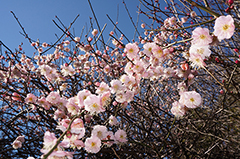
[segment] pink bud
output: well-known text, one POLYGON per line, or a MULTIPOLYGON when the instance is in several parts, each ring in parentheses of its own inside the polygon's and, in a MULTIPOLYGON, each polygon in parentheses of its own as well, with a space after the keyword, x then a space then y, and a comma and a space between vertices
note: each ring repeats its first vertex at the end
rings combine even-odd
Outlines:
POLYGON ((92 31, 92 35, 95 36, 98 34, 98 31, 99 30, 95 29, 92 31))
POLYGON ((223 94, 225 92, 222 90, 220 90, 220 94, 223 94))
POLYGON ((111 30, 110 35, 113 35, 115 33, 112 31, 111 30))
POLYGON ((228 4, 231 5, 234 3, 234 0, 228 0, 228 4))
POLYGON ((189 69, 189 65, 186 63, 185 63, 181 65, 182 70, 186 71, 187 70, 189 69))
POLYGON ((235 52, 239 52, 239 50, 235 48, 234 50, 235 52))
POLYGON ((88 37, 88 41, 91 42, 92 40, 92 38, 90 37, 88 37))

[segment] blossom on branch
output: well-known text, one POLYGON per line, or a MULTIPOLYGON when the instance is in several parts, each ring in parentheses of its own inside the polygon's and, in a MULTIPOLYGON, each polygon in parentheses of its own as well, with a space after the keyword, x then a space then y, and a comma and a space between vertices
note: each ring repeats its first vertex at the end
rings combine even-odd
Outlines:
POLYGON ((195 91, 185 91, 187 92, 183 92, 180 97, 179 103, 180 103, 184 105, 188 108, 195 108, 199 107, 202 103, 202 99, 200 94, 195 91))
POLYGON ((212 41, 212 37, 213 36, 209 35, 209 29, 205 28, 197 27, 192 33, 192 39, 193 37, 192 43, 195 45, 199 45, 201 46, 210 44, 212 41))
POLYGON ((231 38, 234 33, 234 31, 235 27, 233 18, 229 15, 225 16, 221 16, 216 19, 214 29, 214 35, 216 35, 220 41, 224 39, 228 39, 231 38))
POLYGON ((101 141, 98 137, 94 136, 90 136, 92 137, 86 139, 85 144, 85 150, 90 153, 95 153, 99 152, 101 148, 100 149, 101 145, 101 141))

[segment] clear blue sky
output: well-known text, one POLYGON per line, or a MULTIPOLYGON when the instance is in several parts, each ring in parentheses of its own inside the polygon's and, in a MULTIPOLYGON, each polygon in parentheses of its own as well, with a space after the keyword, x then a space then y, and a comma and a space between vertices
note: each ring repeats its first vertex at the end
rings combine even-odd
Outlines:
MULTIPOLYGON (((69 1, 63 0, 5 0, 1 1, 0 10, 1 21, 0 26, 0 40, 11 49, 15 50, 22 41, 23 43, 23 48, 29 56, 34 52, 27 40, 19 33, 21 29, 12 15, 10 11, 14 12, 30 37, 35 40, 39 38, 41 42, 53 43, 56 39, 55 33, 60 36, 62 34, 60 30, 56 27, 52 21, 52 18, 56 20, 55 16, 56 14, 67 27, 79 13, 81 15, 76 22, 73 27, 75 31, 76 35, 80 35, 81 32, 84 25, 89 24, 89 17, 93 17, 87 0, 71 0, 69 1)), ((123 4, 122 5, 122 0, 91 0, 92 5, 99 21, 101 27, 103 27, 106 22, 107 26, 106 32, 108 33, 112 30, 113 26, 105 15, 108 14, 115 22, 117 17, 117 7, 119 4, 118 26, 122 31, 128 35, 129 39, 132 39, 134 30, 123 4)), ((125 0, 125 1, 132 16, 135 23, 137 19, 137 7, 139 4, 139 0, 125 0)), ((141 19, 148 19, 141 15, 141 19)))

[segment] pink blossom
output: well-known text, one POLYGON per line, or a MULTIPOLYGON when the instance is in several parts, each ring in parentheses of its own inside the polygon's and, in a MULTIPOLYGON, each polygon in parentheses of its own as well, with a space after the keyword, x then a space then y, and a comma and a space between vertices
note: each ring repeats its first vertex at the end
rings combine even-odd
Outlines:
POLYGON ((95 136, 102 140, 102 139, 107 137, 107 130, 106 126, 100 125, 96 125, 93 127, 92 134, 90 135, 95 136))
POLYGON ((54 113, 54 119, 57 120, 59 118, 65 118, 66 116, 65 112, 61 110, 57 109, 54 113))
POLYGON ((90 153, 97 153, 99 152, 101 148, 100 149, 101 145, 101 141, 98 137, 94 136, 90 136, 92 137, 86 139, 85 144, 85 150, 90 153))
POLYGON ((111 115, 109 118, 109 123, 111 126, 119 124, 118 123, 117 118, 115 116, 111 115))
POLYGON ((106 142, 102 142, 109 147, 113 145, 115 140, 115 139, 114 135, 112 131, 108 131, 107 133, 107 137, 102 140, 107 140, 106 142))
POLYGON ((147 43, 143 45, 144 51, 143 49, 143 53, 150 57, 152 54, 152 49, 157 45, 153 42, 149 43, 147 43))
MULTIPOLYGON (((73 157, 73 153, 75 152, 70 152, 59 150, 55 151, 53 151, 49 156, 48 158, 51 159, 63 159, 67 157, 68 159, 72 159, 73 157)), ((47 154, 49 150, 41 149, 41 152, 45 154, 47 154)))
POLYGON ((110 99, 111 93, 110 91, 106 91, 108 92, 103 92, 105 93, 101 94, 101 102, 104 107, 106 105, 108 100, 110 99))
POLYGON ((124 52, 127 53, 127 57, 131 60, 134 59, 139 58, 138 51, 139 53, 139 47, 134 43, 128 43, 125 47, 124 52))
POLYGON ((161 61, 162 61, 163 57, 164 57, 164 53, 162 48, 160 46, 156 45, 157 46, 153 47, 152 52, 155 57, 161 61))
POLYGON ((82 147, 86 146, 85 145, 82 140, 75 139, 72 144, 75 148, 76 146, 79 151, 82 147))
POLYGON ((188 108, 195 108, 199 107, 202 103, 202 99, 200 94, 194 91, 186 91, 188 92, 183 92, 180 97, 179 103, 183 104, 184 105, 188 108))
POLYGON ((120 91, 116 93, 116 98, 115 99, 118 103, 122 103, 126 102, 127 97, 125 93, 123 92, 125 91, 120 91))
POLYGON ((85 130, 83 120, 78 118, 74 120, 71 126, 71 133, 78 134, 78 138, 82 138, 85 134, 85 130))
POLYGON ((66 107, 66 105, 68 102, 68 100, 64 97, 63 97, 59 99, 56 105, 58 108, 58 109, 63 110, 65 111, 66 107))
POLYGON ((214 35, 217 36, 220 41, 224 39, 228 39, 232 37, 234 33, 235 27, 233 18, 229 15, 225 16, 221 16, 216 19, 214 29, 214 35))
POLYGON ((193 37, 192 43, 195 45, 201 45, 199 46, 207 45, 212 42, 212 37, 213 36, 209 35, 209 31, 208 28, 204 28, 198 27, 192 32, 192 39, 193 37))
POLYGON ((185 92, 187 89, 186 83, 184 81, 179 83, 178 84, 177 88, 179 89, 179 92, 185 92))
POLYGON ((58 92, 50 92, 46 99, 47 101, 54 105, 55 105, 59 102, 60 98, 60 96, 58 92))
POLYGON ((37 98, 34 94, 30 93, 28 93, 26 99, 25 97, 25 102, 28 103, 36 103, 37 99, 37 98))
POLYGON ((125 131, 120 129, 114 134, 116 135, 114 135, 117 142, 123 142, 124 143, 128 141, 127 139, 127 135, 125 131))
POLYGON ((37 102, 39 105, 43 107, 47 110, 49 110, 51 106, 51 104, 47 102, 46 98, 45 97, 41 97, 37 102))
POLYGON ((98 31, 99 30, 95 29, 92 31, 92 35, 95 36, 98 34, 98 31))
POLYGON ((172 26, 174 26, 176 23, 176 17, 172 17, 168 19, 169 24, 172 26))
POLYGON ((191 11, 190 16, 193 18, 195 18, 197 15, 195 11, 191 11))
POLYGON ((124 70, 128 75, 132 75, 134 73, 133 70, 133 64, 130 62, 129 61, 126 65, 124 70))
POLYGON ((18 140, 16 140, 11 144, 14 149, 17 149, 22 147, 22 142, 18 140))
POLYGON ((23 143, 25 140, 24 138, 26 137, 23 135, 21 136, 19 136, 15 139, 23 143))
POLYGON ((188 19, 187 17, 182 17, 181 20, 182 23, 186 23, 188 19))
POLYGON ((204 62, 202 57, 201 56, 201 55, 195 53, 195 54, 192 53, 189 58, 189 60, 193 63, 190 65, 194 68, 199 68, 200 67, 201 68, 206 66, 205 62, 204 62))
POLYGON ((74 39, 76 42, 80 42, 80 37, 75 37, 74 39))
POLYGON ((108 65, 107 64, 104 68, 104 72, 107 73, 109 73, 111 71, 111 67, 108 65))
POLYGON ((135 73, 140 74, 142 74, 144 72, 145 68, 145 64, 142 60, 138 60, 134 62, 136 63, 133 65, 133 69, 132 69, 135 73))
POLYGON ((130 80, 129 76, 125 74, 120 77, 120 81, 125 84, 127 84, 130 80))
POLYGON ((192 45, 189 50, 190 56, 192 55, 190 54, 199 54, 202 58, 203 59, 210 56, 211 54, 211 50, 209 49, 209 45, 200 46, 198 45, 192 45))
POLYGON ((177 101, 175 101, 172 105, 171 112, 174 116, 179 117, 181 117, 185 115, 186 111, 185 106, 177 101))
POLYGON ((173 69, 169 67, 167 68, 165 68, 163 72, 164 72, 163 76, 166 78, 172 77, 174 73, 173 69))
POLYGON ((101 112, 104 112, 105 110, 105 109, 102 105, 100 96, 97 96, 92 94, 88 96, 87 97, 84 101, 85 109, 85 110, 89 111, 91 114, 95 114, 95 113, 97 114, 101 112))
POLYGON ((71 113, 71 115, 75 115, 79 112, 80 108, 77 104, 79 104, 75 101, 77 101, 76 97, 73 97, 67 100, 69 101, 66 103, 66 107, 69 113, 71 113))
POLYGON ((125 89, 124 86, 123 86, 121 81, 119 80, 113 80, 110 82, 111 88, 110 86, 111 93, 116 93, 122 91, 126 90, 125 89))
POLYGON ((44 143, 43 141, 44 148, 42 149, 47 149, 48 150, 52 148, 56 143, 57 141, 57 137, 56 139, 55 134, 48 131, 46 131, 44 135, 44 143))
POLYGON ((109 91, 109 87, 108 84, 104 83, 106 82, 101 82, 100 86, 97 88, 96 93, 99 94, 103 94, 105 92, 109 91))
POLYGON ((77 95, 78 103, 78 105, 80 108, 84 107, 84 101, 90 94, 91 96, 91 92, 88 90, 84 89, 80 91, 79 91, 77 95))
POLYGON ((75 73, 75 71, 71 65, 67 66, 62 65, 61 68, 61 72, 64 77, 69 76, 73 76, 75 73))

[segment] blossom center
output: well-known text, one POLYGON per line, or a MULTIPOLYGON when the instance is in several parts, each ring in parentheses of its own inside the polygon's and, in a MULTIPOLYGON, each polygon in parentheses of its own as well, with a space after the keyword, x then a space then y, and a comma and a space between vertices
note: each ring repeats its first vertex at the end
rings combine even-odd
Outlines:
POLYGON ((225 24, 223 27, 224 32, 225 31, 228 30, 229 26, 230 25, 225 24))
POLYGON ((130 53, 133 53, 134 50, 131 48, 129 50, 130 53))
POLYGON ((194 98, 190 98, 190 101, 193 102, 195 101, 194 98))
POLYGON ((201 36, 200 34, 200 39, 204 40, 206 37, 206 36, 202 34, 201 36))
POLYGON ((95 145, 94 141, 93 143, 92 141, 91 146, 94 147, 95 145))
POLYGON ((199 54, 203 54, 204 50, 203 48, 199 48, 201 49, 197 49, 197 51, 199 54))
POLYGON ((97 108, 98 106, 95 102, 92 106, 92 107, 97 108))

